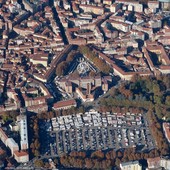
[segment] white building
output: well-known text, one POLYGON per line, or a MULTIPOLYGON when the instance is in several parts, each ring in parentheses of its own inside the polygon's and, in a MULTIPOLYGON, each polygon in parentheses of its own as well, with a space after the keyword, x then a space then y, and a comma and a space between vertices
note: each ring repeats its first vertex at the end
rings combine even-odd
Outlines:
POLYGON ((28 149, 29 145, 28 147, 28 136, 27 123, 27 119, 26 115, 19 115, 17 118, 18 124, 19 122, 20 135, 21 141, 20 142, 21 146, 21 150, 25 150, 28 149))
POLYGON ((8 137, 5 132, 4 132, 2 128, 0 128, 0 138, 3 143, 6 144, 6 139, 7 141, 8 137))
POLYGON ((6 146, 10 148, 12 156, 14 153, 14 151, 18 151, 19 149, 19 147, 17 143, 15 142, 13 138, 8 138, 5 143, 6 146))
MULTIPOLYGON (((8 137, 5 132, 4 132, 2 128, 0 128, 0 138, 2 142, 6 145, 7 148, 8 146, 11 151, 12 157, 13 155, 16 160, 16 161, 20 163, 24 163, 29 161, 29 155, 28 153, 24 151, 26 147, 27 149, 28 147, 28 138, 26 142, 25 140, 22 141, 21 142, 22 145, 21 146, 23 150, 20 151, 19 150, 19 145, 15 142, 13 138, 8 138, 8 137)), ((23 117, 18 116, 17 119, 21 120, 20 122, 24 121, 23 122, 24 125, 26 117, 25 115, 25 118, 23 117)), ((20 133, 23 134, 24 137, 25 131, 21 130, 23 131, 20 133)), ((24 127, 26 127, 22 125, 19 127, 21 127, 25 130, 24 127)), ((26 132, 26 136, 27 136, 27 130, 26 132)), ((23 116, 22 114, 21 116, 23 116)), ((20 139, 22 140, 22 138, 20 139)), ((1 166, 0 168, 1 170, 1 166)), ((27 124, 26 125, 27 127, 27 124)))
POLYGON ((121 170, 142 170, 142 166, 140 165, 138 161, 132 161, 128 162, 122 163, 120 165, 121 170))
POLYGON ((115 13, 121 8, 121 4, 117 3, 113 3, 115 4, 110 5, 110 11, 115 13))
POLYGON ((54 4, 55 8, 56 6, 60 6, 60 0, 54 0, 54 4))
POLYGON ((162 158, 161 159, 160 163, 161 167, 165 168, 166 170, 170 170, 170 159, 162 158))

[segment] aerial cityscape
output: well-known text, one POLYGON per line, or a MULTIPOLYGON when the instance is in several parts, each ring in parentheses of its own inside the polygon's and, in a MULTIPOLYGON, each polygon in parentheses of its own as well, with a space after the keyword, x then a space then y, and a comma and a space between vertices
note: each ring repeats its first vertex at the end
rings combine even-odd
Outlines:
POLYGON ((30 170, 48 169, 56 170, 170 170, 170 0, 0 0, 0 169, 5 170, 30 170))

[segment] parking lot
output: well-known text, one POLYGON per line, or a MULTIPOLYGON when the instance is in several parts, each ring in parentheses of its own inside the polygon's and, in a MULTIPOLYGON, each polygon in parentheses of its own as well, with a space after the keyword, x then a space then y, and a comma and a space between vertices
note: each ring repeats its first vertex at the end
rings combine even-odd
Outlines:
POLYGON ((129 112, 124 114, 118 113, 99 113, 95 111, 91 111, 83 114, 63 116, 58 117, 52 119, 52 133, 56 140, 55 144, 52 145, 54 154, 59 155, 63 153, 67 153, 71 151, 92 150, 97 150, 115 149, 131 147, 136 147, 140 150, 144 150, 151 149, 155 148, 155 143, 150 133, 147 120, 146 119, 145 114, 134 114, 129 112))

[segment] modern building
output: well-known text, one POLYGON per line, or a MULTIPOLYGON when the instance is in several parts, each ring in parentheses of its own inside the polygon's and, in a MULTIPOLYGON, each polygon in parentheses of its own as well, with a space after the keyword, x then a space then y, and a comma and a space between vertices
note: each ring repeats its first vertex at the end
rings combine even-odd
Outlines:
POLYGON ((142 170, 142 167, 139 163, 139 161, 132 161, 128 162, 122 163, 120 165, 121 170, 142 170))

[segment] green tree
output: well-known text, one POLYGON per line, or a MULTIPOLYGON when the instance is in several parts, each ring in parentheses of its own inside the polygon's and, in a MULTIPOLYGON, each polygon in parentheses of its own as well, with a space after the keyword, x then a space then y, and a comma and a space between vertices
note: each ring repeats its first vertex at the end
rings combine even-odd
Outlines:
POLYGON ((38 168, 44 167, 44 164, 42 160, 36 160, 34 163, 34 165, 38 168))
POLYGON ((37 149, 34 151, 34 155, 37 157, 40 155, 39 151, 37 149))
POLYGON ((40 148, 40 144, 38 140, 39 139, 35 139, 34 144, 35 148, 38 149, 40 148))
POLYGON ((166 96, 165 104, 168 105, 170 105, 170 96, 168 96, 170 95, 166 96))

